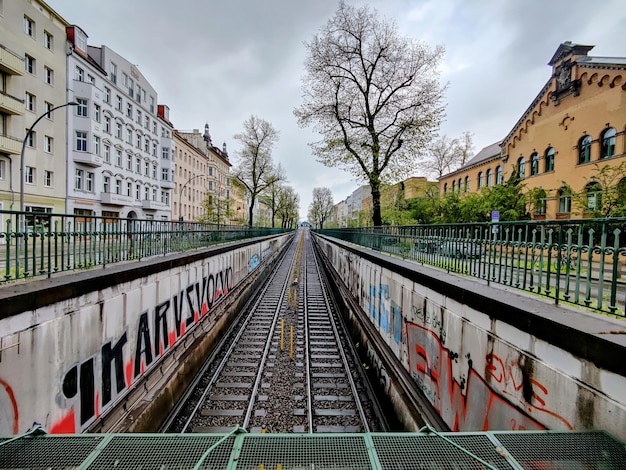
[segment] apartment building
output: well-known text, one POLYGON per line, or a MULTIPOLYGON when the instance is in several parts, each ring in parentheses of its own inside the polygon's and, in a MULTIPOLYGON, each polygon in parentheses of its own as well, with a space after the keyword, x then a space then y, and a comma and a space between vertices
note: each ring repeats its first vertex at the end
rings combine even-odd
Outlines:
MULTIPOLYGON (((0 1, 0 116, 0 210, 19 210, 22 205, 25 210, 37 212, 65 212, 66 137, 66 113, 71 110, 66 105, 66 21, 42 1, 6 1, 0 1), (26 131, 30 127, 32 131, 27 138, 26 131), (24 144, 23 162, 21 156, 24 144)), ((36 221, 32 218, 26 218, 29 226, 36 222, 45 225, 46 219, 36 221)))
MULTIPOLYGON (((485 187, 503 183, 515 172, 522 178, 526 191, 533 190, 535 200, 531 201, 532 216, 536 219, 566 219, 584 216, 595 209, 604 188, 598 178, 599 172, 606 167, 618 168, 626 162, 626 57, 594 57, 587 54, 595 47, 565 42, 558 47, 548 64, 551 68, 551 74, 545 85, 502 141, 485 148, 461 168, 440 178, 440 192, 476 192, 485 187), (576 207, 572 202, 572 193, 583 194, 584 207, 576 207)), ((612 183, 626 202, 626 176, 612 183)))
POLYGON ((173 128, 169 120, 158 114, 157 93, 136 66, 106 46, 97 47, 88 45, 88 35, 79 26, 68 26, 67 31, 67 87, 68 99, 76 103, 68 113, 67 136, 68 145, 66 213, 78 215, 166 220, 171 220, 171 193, 172 189, 170 152, 173 128))

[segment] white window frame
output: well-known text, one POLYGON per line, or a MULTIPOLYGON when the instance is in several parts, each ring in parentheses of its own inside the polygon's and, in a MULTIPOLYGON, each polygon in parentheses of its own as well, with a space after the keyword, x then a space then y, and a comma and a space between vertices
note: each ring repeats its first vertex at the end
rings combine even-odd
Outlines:
POLYGON ((53 137, 46 135, 44 137, 44 151, 51 154, 54 153, 54 141, 53 137))
POLYGON ((44 184, 43 182, 44 187, 52 187, 53 185, 53 172, 49 170, 44 170, 44 184))

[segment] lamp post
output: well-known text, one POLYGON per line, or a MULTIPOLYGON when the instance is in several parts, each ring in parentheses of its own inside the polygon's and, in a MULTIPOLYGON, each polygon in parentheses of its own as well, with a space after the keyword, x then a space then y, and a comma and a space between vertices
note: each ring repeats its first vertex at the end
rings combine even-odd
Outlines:
MULTIPOLYGON (((24 201, 24 170, 25 152, 26 144, 28 140, 32 133, 33 129, 38 122, 45 117, 50 115, 54 110, 64 107, 69 106, 77 106, 79 103, 72 101, 52 108, 48 111, 37 118, 27 131, 22 144, 21 154, 20 161, 20 212, 25 212, 24 201)), ((21 214, 22 222, 24 219, 24 214, 21 214)), ((22 230, 26 229, 22 226, 22 230)))
POLYGON ((182 193, 184 189, 189 183, 197 178, 205 176, 207 176, 203 174, 199 174, 192 177, 186 181, 184 185, 180 188, 179 193, 179 222, 183 222, 184 218, 182 209, 181 200, 182 193))

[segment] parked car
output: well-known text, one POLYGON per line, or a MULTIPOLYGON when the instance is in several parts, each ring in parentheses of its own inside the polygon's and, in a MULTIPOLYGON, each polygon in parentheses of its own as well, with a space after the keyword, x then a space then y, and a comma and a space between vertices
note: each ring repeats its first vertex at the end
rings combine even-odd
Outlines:
POLYGON ((442 254, 452 256, 458 258, 479 258, 485 254, 485 249, 483 245, 477 242, 469 241, 448 241, 440 243, 439 252, 442 254))

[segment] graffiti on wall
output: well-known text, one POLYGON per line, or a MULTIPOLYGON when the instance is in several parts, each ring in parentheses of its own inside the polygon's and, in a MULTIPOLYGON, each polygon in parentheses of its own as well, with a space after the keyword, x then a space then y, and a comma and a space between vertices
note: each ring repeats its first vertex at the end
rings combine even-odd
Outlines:
POLYGON ((520 361, 506 361, 491 352, 486 355, 485 378, 473 367, 473 362, 469 353, 465 357, 466 371, 458 378, 454 376, 453 365, 459 363, 459 354, 444 346, 442 339, 438 334, 430 329, 434 325, 424 326, 413 323, 407 323, 407 344, 409 355, 409 368, 411 375, 419 387, 437 411, 450 426, 453 431, 474 430, 484 431, 497 429, 518 430, 545 429, 546 418, 557 419, 564 429, 573 429, 572 425, 563 417, 547 408, 546 399, 550 392, 547 387, 530 377, 520 361))
POLYGON ((370 284, 370 288, 368 306, 368 312, 374 322, 379 328, 383 332, 391 335, 391 337, 396 344, 400 344, 402 337, 402 311, 401 307, 390 295, 390 289, 388 284, 370 284))
POLYGON ((118 337, 103 344, 98 354, 88 358, 66 370, 61 379, 61 387, 57 401, 61 406, 69 410, 63 418, 54 423, 48 431, 55 433, 77 433, 112 405, 127 392, 137 378, 141 376, 178 341, 228 293, 232 286, 232 268, 228 267, 218 272, 209 274, 200 280, 185 287, 168 299, 139 314, 131 337, 128 326, 125 332, 118 337))

